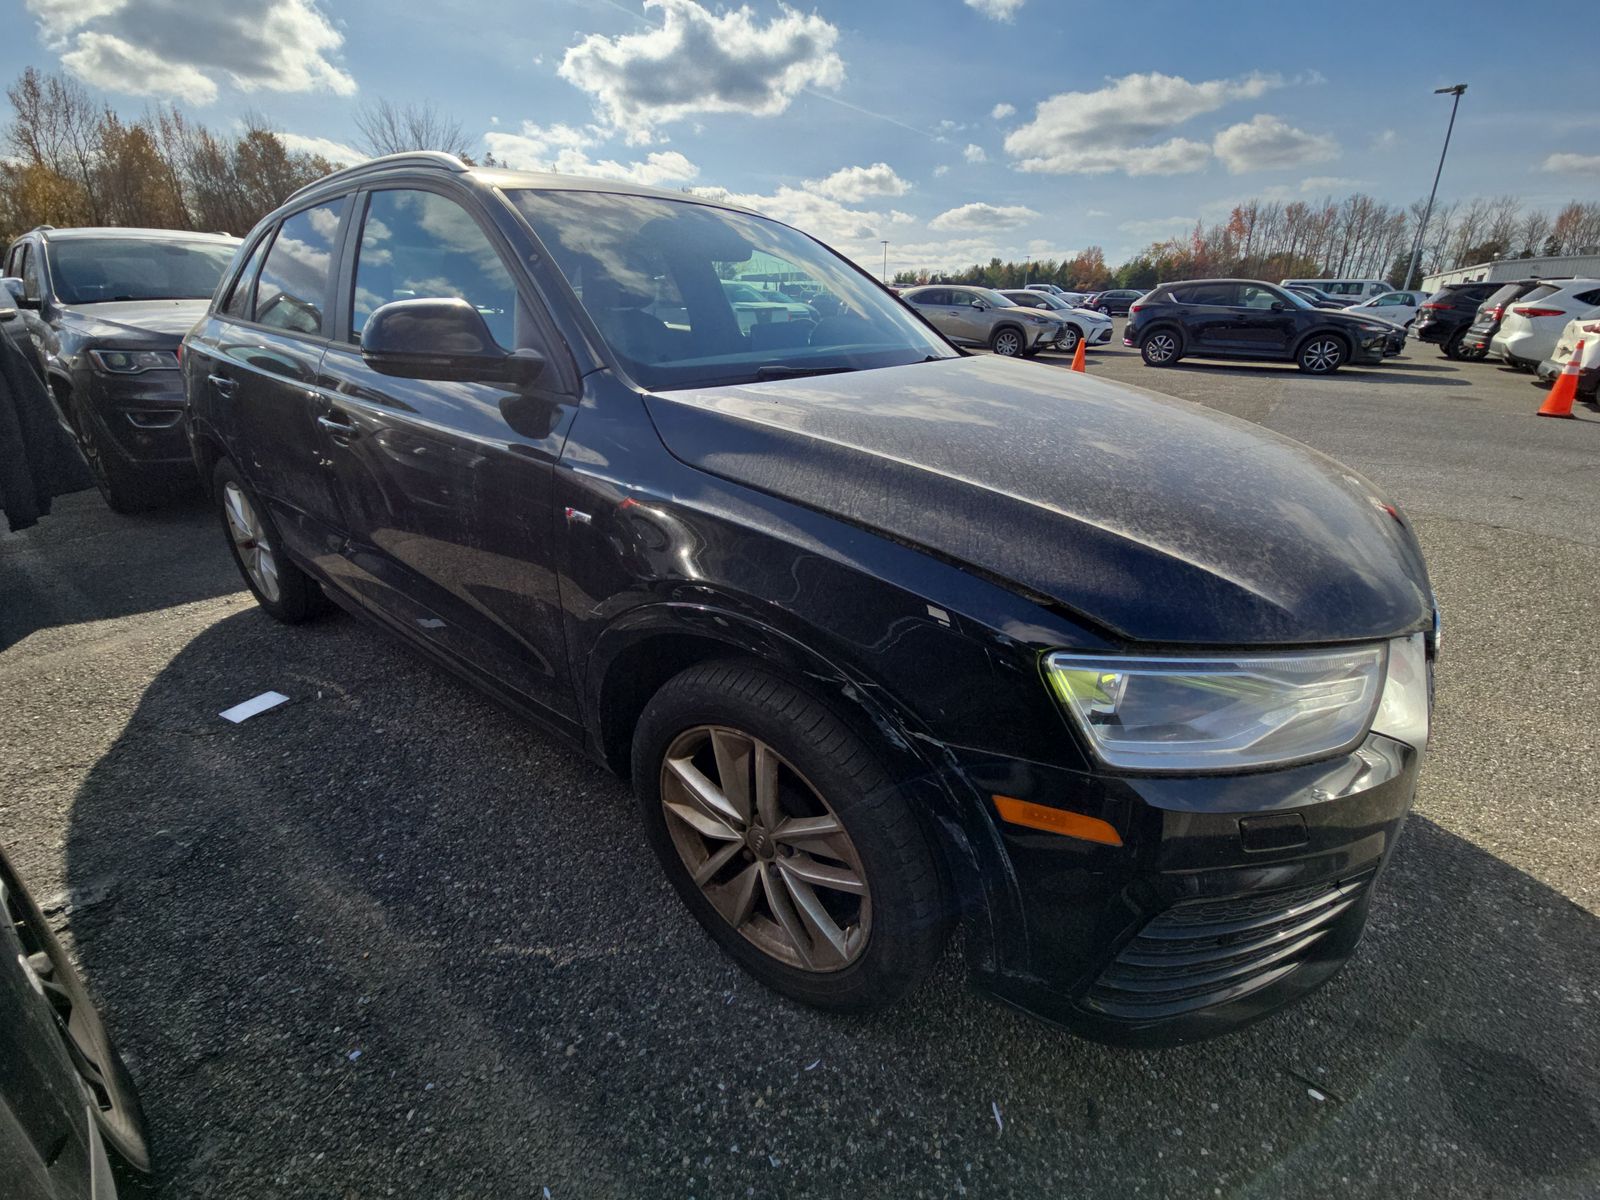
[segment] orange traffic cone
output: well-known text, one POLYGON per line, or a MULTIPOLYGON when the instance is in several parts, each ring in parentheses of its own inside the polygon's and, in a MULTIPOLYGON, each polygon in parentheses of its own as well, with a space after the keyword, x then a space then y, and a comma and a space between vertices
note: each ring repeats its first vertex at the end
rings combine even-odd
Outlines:
POLYGON ((1579 365, 1585 344, 1580 339, 1573 354, 1552 387, 1544 403, 1536 414, 1540 416, 1573 419, 1573 406, 1576 395, 1579 372, 1579 365))
POLYGON ((1077 372, 1085 372, 1085 342, 1081 337, 1078 341, 1070 369, 1077 372))

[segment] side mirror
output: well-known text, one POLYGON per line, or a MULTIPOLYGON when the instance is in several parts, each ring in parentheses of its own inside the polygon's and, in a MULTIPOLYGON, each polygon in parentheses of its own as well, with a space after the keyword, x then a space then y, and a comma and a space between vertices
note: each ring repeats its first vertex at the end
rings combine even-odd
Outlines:
POLYGON ((1275 313, 1285 312, 1287 307, 1283 301, 1279 300, 1273 300, 1269 310, 1275 313))
POLYGON ((369 317, 363 329, 360 346, 363 360, 375 371, 389 376, 429 380, 489 383, 520 386, 533 382, 546 366, 543 356, 532 350, 507 351, 497 344, 479 311, 464 299, 450 297, 400 300, 379 307, 369 317))
POLYGON ((29 300, 26 293, 26 285, 23 279, 16 277, 5 277, 0 279, 0 285, 10 297, 16 307, 38 308, 38 302, 29 300))
POLYGON ((981 298, 975 298, 971 303, 971 307, 981 311, 986 311, 989 307, 988 303, 981 298))

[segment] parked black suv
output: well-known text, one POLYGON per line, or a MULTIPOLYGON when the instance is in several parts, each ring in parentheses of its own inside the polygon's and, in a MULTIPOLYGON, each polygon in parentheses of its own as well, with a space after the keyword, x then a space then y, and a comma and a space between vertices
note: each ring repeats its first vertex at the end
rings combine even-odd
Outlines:
POLYGON ((19 307, 37 311, 45 324, 43 355, 47 379, 62 422, 77 441, 109 506, 120 513, 141 510, 193 478, 182 427, 183 393, 176 354, 181 338, 206 311, 207 303, 240 241, 223 235, 163 230, 39 227, 12 243, 5 260, 6 285, 19 307))
POLYGON ((1128 313, 1131 305, 1146 293, 1135 289, 1114 289, 1092 294, 1085 299, 1083 306, 1107 315, 1124 315, 1128 313))
POLYGON ((1506 282, 1482 300, 1477 308, 1471 323, 1461 337, 1456 357, 1479 361, 1487 356, 1491 341, 1500 328, 1507 310, 1516 301, 1536 288, 1548 284, 1549 280, 1530 279, 1506 282))
POLYGON ((1446 356, 1457 360, 1469 356, 1465 349, 1466 334, 1477 317, 1480 304, 1503 286, 1503 282, 1480 281, 1444 285, 1431 295, 1420 308, 1411 329, 1412 335, 1421 341, 1439 345, 1446 356))
POLYGON ((1224 279, 1187 281, 1160 285, 1133 307, 1124 335, 1124 345, 1138 348, 1148 366, 1166 367, 1187 356, 1295 362, 1303 372, 1329 374, 1348 364, 1375 365, 1381 363, 1391 338, 1397 334, 1403 346, 1404 331, 1391 324, 1341 311, 1319 309, 1292 291, 1263 281, 1224 279))
POLYGON ((724 950, 775 990, 825 1008, 857 1010, 891 1001, 932 965, 958 916, 975 973, 1011 1002, 1108 1040, 1176 1041, 1224 1031, 1263 1015, 1332 975, 1359 940, 1369 897, 1406 815, 1427 735, 1434 603, 1420 550, 1404 518, 1358 477, 1299 444, 1184 403, 1032 364, 959 352, 857 266, 792 228, 721 203, 609 182, 467 167, 443 155, 409 154, 346 169, 300 192, 260 225, 183 353, 192 446, 247 584, 270 615, 291 623, 313 616, 325 596, 388 629, 633 781, 645 833, 685 903, 724 950), (753 271, 807 279, 834 315, 741 325, 721 283, 753 271))

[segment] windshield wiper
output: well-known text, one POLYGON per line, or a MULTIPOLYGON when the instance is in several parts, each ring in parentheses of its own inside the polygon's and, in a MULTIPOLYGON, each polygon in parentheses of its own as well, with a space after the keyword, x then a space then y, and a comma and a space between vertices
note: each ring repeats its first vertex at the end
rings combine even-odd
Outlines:
POLYGON ((769 379, 794 378, 849 372, 857 368, 849 366, 809 367, 778 364, 767 364, 756 368, 754 373, 757 379, 765 380, 769 379))

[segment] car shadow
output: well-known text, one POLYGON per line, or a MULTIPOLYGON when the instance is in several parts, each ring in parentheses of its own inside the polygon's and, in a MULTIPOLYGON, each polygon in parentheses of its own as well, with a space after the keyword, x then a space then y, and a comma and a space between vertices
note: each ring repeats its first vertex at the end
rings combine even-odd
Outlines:
POLYGON ((1388 360, 1379 367, 1349 366, 1330 376, 1312 376, 1300 371, 1291 363, 1261 363, 1202 361, 1187 358, 1159 370, 1205 374, 1223 374, 1246 373, 1260 375, 1272 375, 1328 381, 1355 381, 1390 380, 1428 386, 1469 387, 1471 382, 1449 367, 1420 363, 1405 363, 1388 360))
POLYGON ((1432 1195, 1579 1194, 1597 1178, 1595 987, 1600 973, 1600 922, 1553 890, 1424 818, 1414 817, 1377 896, 1366 944, 1343 974, 1301 1005, 1229 1038, 1160 1053, 1104 1049, 987 1003, 966 989, 956 953, 900 1007, 865 1018, 832 1017, 777 999, 730 965, 679 904, 644 844, 626 786, 364 625, 342 615, 290 630, 249 609, 210 624, 154 678, 114 746, 95 763, 73 800, 67 846, 70 934, 141 1080, 160 1170, 154 1192, 170 1196, 405 1196, 880 1195, 1329 1195, 1432 1195), (272 688, 291 701, 235 727, 216 718, 222 707, 272 688))
POLYGON ((56 498, 52 513, 31 528, 13 534, 0 529, 0 651, 40 630, 149 612, 240 591, 243 587, 210 505, 199 493, 187 494, 156 510, 122 517, 108 512, 97 490, 56 498), (82 563, 93 561, 95 570, 84 573, 82 563))

